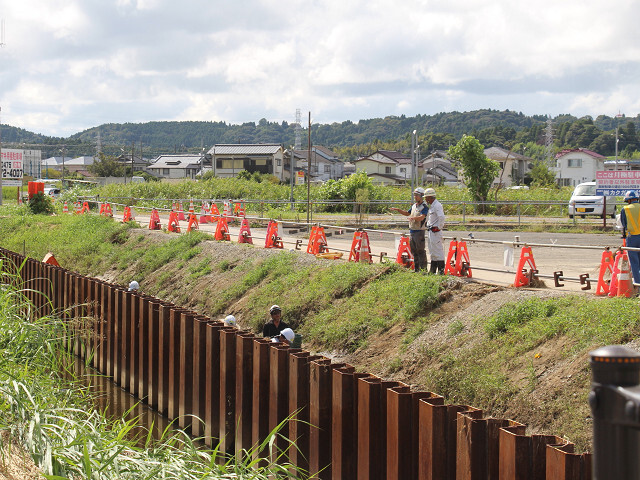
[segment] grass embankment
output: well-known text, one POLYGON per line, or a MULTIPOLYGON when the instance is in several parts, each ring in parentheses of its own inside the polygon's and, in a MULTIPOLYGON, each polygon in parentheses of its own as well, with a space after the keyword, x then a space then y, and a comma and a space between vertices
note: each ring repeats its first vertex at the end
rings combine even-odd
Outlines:
MULTIPOLYGON (((67 333, 62 323, 54 317, 37 318, 29 314, 32 310, 20 290, 20 285, 11 286, 12 277, 4 274, 0 288, 0 430, 0 448, 3 457, 2 468, 12 470, 11 478, 35 478, 34 468, 16 472, 16 465, 24 465, 22 451, 29 455, 37 468, 49 479, 81 478, 102 479, 226 479, 302 478, 283 460, 280 465, 265 461, 258 463, 248 453, 244 462, 236 462, 233 457, 222 463, 218 451, 199 447, 184 433, 177 431, 158 440, 133 434, 137 420, 108 419, 94 409, 90 395, 71 380, 73 359, 63 353, 63 340, 67 333)), ((269 438, 259 448, 265 457, 270 449, 269 438)))
MULTIPOLYGON (((629 342, 640 334, 640 318, 637 314, 637 299, 601 299, 594 296, 574 295, 552 299, 535 299, 503 306, 496 314, 450 323, 443 338, 431 339, 430 334, 442 320, 437 308, 444 297, 440 291, 447 286, 443 277, 418 275, 393 265, 368 265, 314 260, 301 253, 274 251, 235 243, 220 245, 203 232, 177 236, 137 230, 97 216, 37 217, 16 210, 0 219, 1 246, 22 252, 23 241, 28 254, 39 259, 51 249, 65 267, 93 276, 105 276, 123 285, 136 278, 146 292, 214 317, 234 313, 243 327, 259 332, 270 304, 279 303, 296 330, 305 336, 305 347, 320 351, 332 350, 349 352, 379 344, 380 334, 400 328, 398 355, 385 356, 386 372, 397 372, 408 366, 421 372, 420 387, 444 394, 448 401, 468 404, 485 409, 491 415, 517 419, 534 427, 536 431, 565 436, 583 450, 590 445, 590 424, 586 396, 589 388, 588 351, 603 345, 629 342), (418 351, 412 360, 404 354, 418 351)), ((456 301, 456 290, 451 292, 452 303, 456 301)))

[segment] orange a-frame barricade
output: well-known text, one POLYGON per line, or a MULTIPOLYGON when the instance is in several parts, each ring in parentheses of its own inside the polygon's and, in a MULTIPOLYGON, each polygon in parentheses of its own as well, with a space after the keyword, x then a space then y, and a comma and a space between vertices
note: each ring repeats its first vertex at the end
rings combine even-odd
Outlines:
POLYGON ((415 265, 414 258, 410 248, 410 244, 409 239, 406 235, 401 235, 398 250, 396 259, 396 263, 403 265, 408 268, 414 269, 415 265))
POLYGON ((466 242, 454 240, 450 241, 450 246, 445 267, 445 274, 448 274, 460 277, 472 277, 472 271, 470 267, 470 260, 466 242))
POLYGON ((100 209, 100 215, 111 217, 113 216, 113 212, 110 203, 102 203, 100 209))
POLYGON ((172 211, 171 211, 169 215, 169 219, 167 227, 168 232, 180 233, 181 231, 179 224, 178 216, 176 212, 172 211))
POLYGON ((599 271, 599 275, 595 295, 599 296, 603 296, 608 295, 610 288, 610 283, 613 279, 613 273, 614 257, 612 252, 608 249, 603 252, 599 271), (608 271, 610 280, 608 282, 605 278, 608 271))
POLYGON ((307 249, 307 253, 316 255, 321 254, 327 252, 328 248, 328 244, 325 232, 323 227, 319 226, 313 226, 310 234, 307 249))
POLYGON ((349 256, 349 261, 372 263, 372 259, 370 247, 369 238, 366 231, 357 230, 354 234, 349 256))
POLYGON ((161 225, 159 216, 158 211, 154 208, 151 213, 149 224, 149 229, 152 230, 161 230, 161 225))
POLYGON ((90 213, 90 209, 89 205, 87 201, 86 200, 83 204, 81 211, 80 209, 80 214, 90 213))
POLYGON ((200 224, 204 224, 209 223, 210 219, 209 213, 209 209, 206 203, 204 201, 201 206, 201 210, 200 221, 199 219, 200 224))
POLYGON ((225 241, 230 241, 230 236, 228 227, 227 222, 225 218, 220 218, 217 223, 215 235, 215 239, 220 241, 224 240, 225 241))
POLYGON ((197 218, 195 214, 190 214, 189 217, 189 221, 187 229, 187 232, 190 232, 194 230, 199 230, 199 226, 197 218))
POLYGON ((515 280, 513 286, 516 287, 521 287, 529 285, 530 279, 525 269, 525 265, 530 265, 530 273, 536 274, 538 272, 533 256, 531 247, 524 245, 522 249, 515 280))
POLYGON ((245 212, 243 202, 239 202, 235 204, 234 209, 234 215, 238 217, 245 217, 245 212))
POLYGON ((283 249, 283 243, 282 239, 279 235, 278 230, 278 222, 271 220, 268 225, 266 237, 265 242, 265 248, 278 248, 283 249))
POLYGON ((132 214, 131 207, 129 206, 125 206, 123 210, 123 218, 122 222, 125 223, 126 223, 133 220, 133 216, 132 214))
POLYGON ((210 210, 210 221, 212 222, 216 222, 218 221, 220 217, 220 213, 216 204, 212 202, 210 210))
POLYGON ((238 243, 244 243, 253 244, 253 242, 249 224, 248 220, 244 217, 241 224, 238 240, 238 243))

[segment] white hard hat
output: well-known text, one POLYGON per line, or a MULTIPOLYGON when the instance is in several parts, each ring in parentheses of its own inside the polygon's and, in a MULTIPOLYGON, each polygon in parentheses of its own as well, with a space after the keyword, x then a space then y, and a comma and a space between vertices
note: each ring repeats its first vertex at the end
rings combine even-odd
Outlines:
POLYGON ((418 187, 412 192, 415 194, 419 194, 424 197, 425 191, 422 187, 418 187))
POLYGON ((427 188, 425 192, 425 196, 430 196, 435 197, 436 195, 436 193, 434 189, 432 188, 427 188))
POLYGON ((232 315, 228 315, 224 320, 224 322, 226 325, 235 326, 236 324, 236 318, 232 315))
POLYGON ((128 291, 136 291, 140 288, 138 282, 134 280, 135 281, 131 281, 128 288, 128 291))
POLYGON ((276 311, 280 311, 282 310, 280 306, 275 304, 270 307, 269 312, 271 314, 275 312, 276 311))
POLYGON ((280 333, 280 335, 282 335, 290 342, 294 341, 295 335, 292 329, 290 328, 284 328, 280 333))

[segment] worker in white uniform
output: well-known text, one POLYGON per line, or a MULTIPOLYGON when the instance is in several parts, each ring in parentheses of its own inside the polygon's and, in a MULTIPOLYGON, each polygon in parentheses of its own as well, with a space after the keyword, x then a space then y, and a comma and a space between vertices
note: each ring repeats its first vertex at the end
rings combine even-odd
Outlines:
POLYGON ((428 216, 427 214, 428 247, 430 258, 430 273, 435 273, 444 274, 445 266, 445 256, 443 242, 443 232, 445 221, 445 216, 442 204, 436 198, 436 191, 432 188, 425 189, 425 201, 429 207, 428 216))

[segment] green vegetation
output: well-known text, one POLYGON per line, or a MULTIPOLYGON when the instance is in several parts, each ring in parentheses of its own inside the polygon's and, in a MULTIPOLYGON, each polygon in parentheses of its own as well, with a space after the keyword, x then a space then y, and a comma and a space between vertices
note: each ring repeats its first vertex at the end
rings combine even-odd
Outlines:
MULTIPOLYGON (((64 354, 62 348, 66 332, 62 323, 54 317, 38 318, 25 316, 31 309, 19 290, 6 282, 0 285, 0 344, 3 354, 0 358, 0 428, 4 462, 9 461, 8 454, 19 455, 11 446, 17 444, 28 454, 46 477, 52 480, 70 478, 116 479, 166 478, 185 479, 232 479, 302 478, 281 453, 274 461, 266 460, 272 448, 277 429, 260 445, 254 448, 264 460, 253 460, 253 450, 242 457, 246 460, 238 461, 233 457, 224 458, 217 447, 211 450, 198 446, 198 439, 192 439, 183 432, 166 430, 161 439, 155 440, 149 435, 141 435, 136 419, 128 420, 124 417, 108 419, 93 408, 91 394, 79 388, 73 381, 59 377, 57 373, 66 371, 71 377, 73 358, 64 354)), ((11 283, 12 278, 5 274, 1 280, 11 283)))

